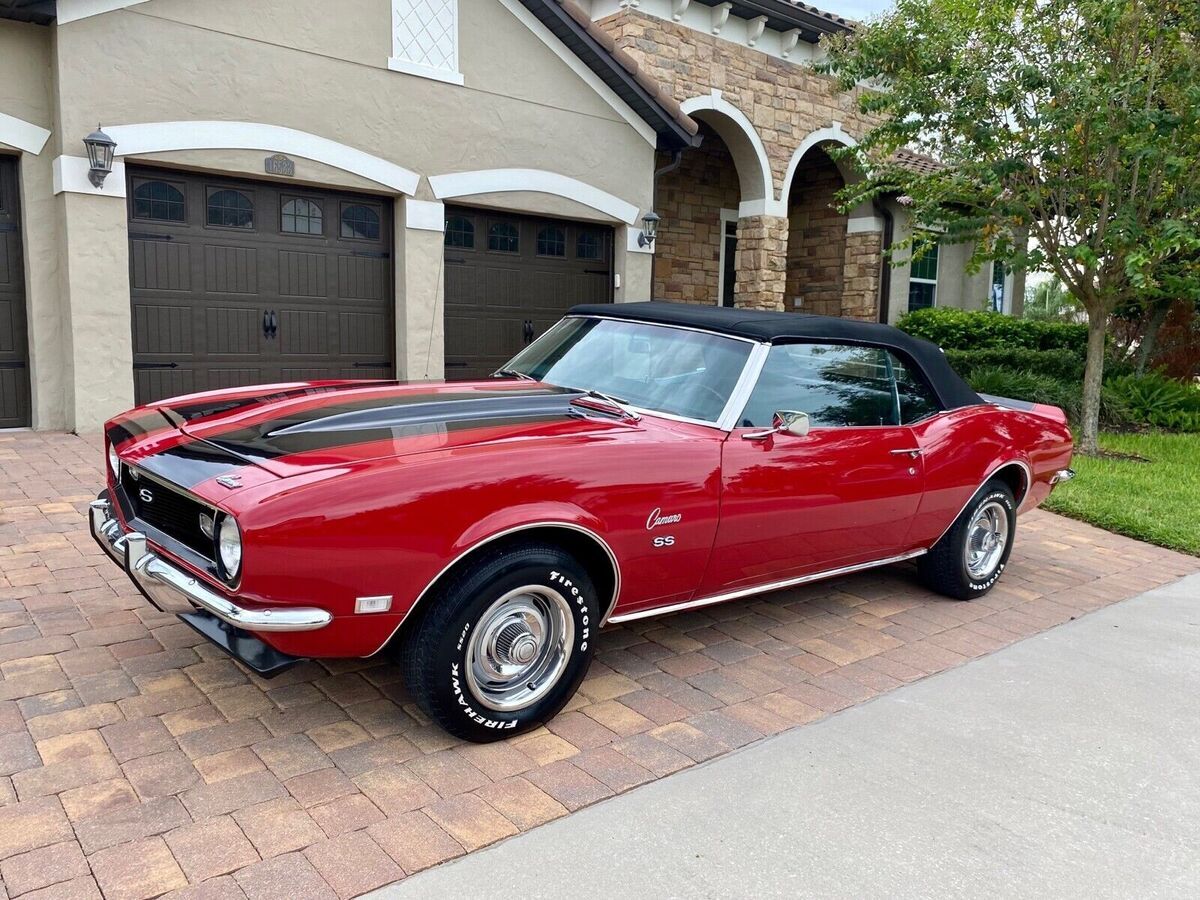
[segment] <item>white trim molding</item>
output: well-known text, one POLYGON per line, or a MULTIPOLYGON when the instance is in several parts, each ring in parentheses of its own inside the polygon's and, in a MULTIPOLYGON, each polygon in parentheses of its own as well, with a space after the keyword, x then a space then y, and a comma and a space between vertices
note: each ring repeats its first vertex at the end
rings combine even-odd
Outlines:
MULTIPOLYGON (((722 134, 722 139, 731 152, 736 154, 740 148, 734 146, 738 134, 744 137, 754 158, 756 171, 742 171, 740 167, 738 174, 743 199, 741 203, 741 215, 787 215, 786 202, 782 207, 775 201, 773 176, 764 143, 746 114, 723 97, 721 91, 715 90, 710 94, 690 98, 681 104, 682 111, 689 115, 702 114, 697 118, 705 119, 703 112, 711 111, 732 124, 737 131, 733 133, 722 134)), ((717 132, 721 131, 720 125, 715 125, 717 132)))
POLYGON ((408 229, 432 231, 444 234, 445 228, 445 203, 415 200, 410 198, 405 200, 405 224, 408 229))
POLYGON ((638 207, 596 187, 565 175, 538 169, 491 169, 431 176, 429 181, 435 196, 440 200, 484 194, 526 191, 553 195, 576 202, 602 213, 611 219, 632 225, 639 221, 640 213, 638 207))
POLYGON ((22 151, 34 155, 40 154, 51 134, 50 131, 11 115, 0 113, 0 143, 8 144, 22 151))
POLYGON ((130 7, 146 2, 146 0, 58 0, 56 7, 56 21, 59 26, 105 13, 130 7))
POLYGON ((568 48, 536 17, 518 0, 500 0, 501 4, 524 25, 606 102, 652 147, 657 147, 657 134, 649 124, 636 113, 573 52, 568 48))
POLYGON ((412 195, 416 191, 420 178, 418 174, 379 157, 317 135, 281 126, 247 122, 207 121, 175 121, 108 126, 104 129, 117 143, 116 153, 121 157, 172 151, 221 149, 254 150, 292 155, 329 165, 373 181, 401 194, 412 195))
POLYGON ((835 121, 829 127, 816 130, 805 137, 790 159, 780 196, 783 203, 787 205, 790 195, 795 174, 802 159, 809 150, 821 143, 835 143, 850 147, 857 146, 857 141, 854 137, 843 130, 840 122, 835 121))
POLYGON ((56 158, 52 163, 53 187, 53 194, 72 193, 117 198, 124 198, 126 194, 126 178, 124 162, 115 159, 112 171, 106 178, 101 188, 95 188, 89 179, 90 163, 87 158, 64 155, 56 158))

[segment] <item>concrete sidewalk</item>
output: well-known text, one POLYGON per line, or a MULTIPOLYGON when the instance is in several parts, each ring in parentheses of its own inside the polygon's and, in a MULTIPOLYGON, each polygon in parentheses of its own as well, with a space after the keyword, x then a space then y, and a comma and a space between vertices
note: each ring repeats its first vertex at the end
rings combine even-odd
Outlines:
POLYGON ((1200 891, 1200 576, 1191 576, 815 723, 672 776, 375 893, 374 900, 444 896, 535 897, 855 897, 1195 897, 1200 891))

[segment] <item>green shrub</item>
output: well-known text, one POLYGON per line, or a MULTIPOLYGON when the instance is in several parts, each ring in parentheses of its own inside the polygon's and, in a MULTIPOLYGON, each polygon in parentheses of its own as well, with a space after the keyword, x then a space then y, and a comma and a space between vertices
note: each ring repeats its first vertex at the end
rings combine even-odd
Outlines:
POLYGON ((897 326, 907 332, 935 343, 945 350, 977 350, 986 349, 1071 350, 1082 358, 1086 351, 1087 327, 1081 324, 1021 319, 995 312, 978 312, 945 307, 933 307, 914 311, 903 316, 897 326))
POLYGON ((1106 385, 1106 389, 1116 396, 1127 408, 1134 421, 1172 430, 1193 432, 1200 431, 1200 388, 1156 374, 1140 376, 1124 376, 1111 379, 1106 385))
POLYGON ((974 350, 945 350, 946 357, 956 371, 970 382, 973 373, 980 369, 1003 368, 1070 381, 1082 381, 1085 363, 1081 355, 1069 349, 1035 350, 1020 348, 1006 349, 987 348, 974 350))

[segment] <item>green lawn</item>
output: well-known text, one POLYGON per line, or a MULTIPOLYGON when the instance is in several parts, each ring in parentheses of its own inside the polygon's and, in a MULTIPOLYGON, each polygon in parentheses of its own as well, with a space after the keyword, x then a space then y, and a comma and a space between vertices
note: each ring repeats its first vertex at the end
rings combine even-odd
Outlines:
POLYGON ((1076 479, 1057 488, 1044 506, 1055 512, 1088 522, 1102 528, 1162 546, 1200 556, 1200 434, 1153 434, 1106 434, 1101 436, 1101 446, 1107 450, 1140 455, 1149 459, 1150 463, 1077 456, 1072 465, 1078 474, 1076 479))

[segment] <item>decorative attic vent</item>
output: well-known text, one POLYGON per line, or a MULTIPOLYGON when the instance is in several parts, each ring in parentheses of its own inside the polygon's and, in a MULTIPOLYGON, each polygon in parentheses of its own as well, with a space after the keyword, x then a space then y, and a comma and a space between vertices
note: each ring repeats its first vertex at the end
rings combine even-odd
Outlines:
POLYGON ((458 0, 392 0, 392 56, 389 61, 389 69, 461 85, 464 79, 459 71, 458 48, 458 0))

